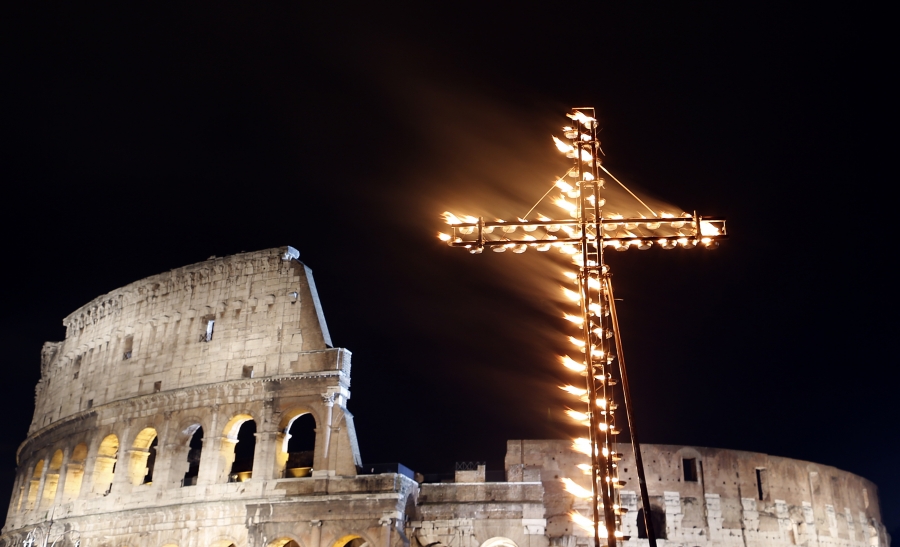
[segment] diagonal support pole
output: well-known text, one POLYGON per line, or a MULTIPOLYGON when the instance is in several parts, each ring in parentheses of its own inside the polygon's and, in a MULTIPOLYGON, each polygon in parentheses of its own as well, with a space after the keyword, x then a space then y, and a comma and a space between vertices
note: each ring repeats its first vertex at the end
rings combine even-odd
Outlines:
POLYGON ((623 396, 626 407, 626 413, 637 470, 645 527, 650 547, 657 547, 656 535, 652 525, 650 504, 641 452, 635 425, 631 398, 622 346, 613 290, 610 276, 607 272, 605 276, 605 283, 608 294, 611 321, 612 321, 623 396))

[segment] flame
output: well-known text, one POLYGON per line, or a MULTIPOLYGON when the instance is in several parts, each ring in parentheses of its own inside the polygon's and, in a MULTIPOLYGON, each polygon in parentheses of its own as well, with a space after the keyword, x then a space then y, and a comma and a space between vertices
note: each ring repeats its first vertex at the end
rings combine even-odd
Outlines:
POLYGON ((576 302, 580 300, 580 294, 576 292, 570 290, 562 286, 561 288, 565 297, 572 301, 576 302))
POLYGON ((719 229, 715 227, 712 223, 705 221, 701 221, 700 224, 701 235, 707 236, 711 236, 720 235, 719 229))
MULTIPOLYGON (((573 510, 569 514, 572 522, 586 531, 592 534, 594 533, 594 524, 592 520, 573 510)), ((598 531, 599 537, 603 539, 608 539, 608 530, 603 526, 599 526, 598 531)))
POLYGON ((590 127, 591 122, 595 122, 596 119, 588 116, 577 110, 574 114, 570 113, 565 115, 573 120, 577 121, 583 124, 587 127, 590 127))
POLYGON ((570 145, 565 143, 556 137, 552 136, 553 140, 558 150, 565 153, 575 149, 570 145))
POLYGON ((571 343, 577 346, 584 348, 587 344, 583 341, 574 337, 571 336, 568 338, 571 343))
POLYGON ((607 403, 605 398, 597 398, 596 401, 597 406, 604 409, 607 407, 607 403))
POLYGON ((587 475, 591 475, 592 473, 592 469, 591 465, 587 464, 579 464, 575 466, 580 469, 583 473, 587 475))
POLYGON ((584 172, 584 180, 589 181, 591 181, 595 179, 595 178, 590 172, 586 172, 585 174, 584 172))
POLYGON ((438 234, 438 238, 442 241, 449 241, 453 237, 448 234, 440 232, 438 234))
POLYGON ((578 372, 583 372, 587 369, 585 365, 574 360, 567 356, 564 356, 560 358, 563 365, 564 366, 569 369, 578 372))
POLYGON ((573 211, 578 207, 574 204, 569 202, 563 197, 553 198, 553 204, 567 211, 573 211))
POLYGON ((584 422, 589 421, 590 415, 570 409, 568 409, 564 412, 571 418, 575 420, 580 422, 584 422))
POLYGON ((573 272, 569 271, 564 271, 563 274, 566 277, 573 280, 577 279, 577 274, 573 272))
POLYGON ((593 156, 588 152, 586 150, 582 150, 581 153, 581 158, 583 162, 589 162, 593 160, 593 156))
POLYGON ((590 456, 591 454, 591 443, 589 439, 583 438, 576 438, 573 442, 572 448, 573 450, 582 454, 590 456))
POLYGON ((441 215, 447 223, 452 225, 455 224, 459 224, 464 223, 458 217, 448 211, 446 211, 441 215))
POLYGON ((564 485, 564 489, 571 494, 577 497, 582 498, 592 498, 593 496, 592 492, 582 487, 570 479, 566 478, 561 479, 564 485))
MULTIPOLYGON (((575 188, 563 180, 562 179, 558 179, 555 184, 555 186, 561 189, 562 191, 567 192, 571 191, 575 188)), ((541 219, 544 220, 551 220, 549 219, 541 219)))
POLYGON ((583 317, 568 314, 564 314, 563 318, 570 322, 574 323, 580 326, 583 325, 583 317))
POLYGON ((566 385, 564 386, 560 386, 560 389, 569 393, 576 396, 581 396, 586 394, 588 390, 583 389, 570 385, 566 385))

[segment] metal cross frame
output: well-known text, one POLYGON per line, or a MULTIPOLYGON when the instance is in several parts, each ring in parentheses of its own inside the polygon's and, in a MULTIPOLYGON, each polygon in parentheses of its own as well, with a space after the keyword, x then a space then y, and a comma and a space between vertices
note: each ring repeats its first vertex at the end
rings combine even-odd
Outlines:
POLYGON ((480 254, 486 246, 497 252, 523 253, 530 248, 543 252, 556 248, 571 256, 579 271, 574 276, 579 291, 565 291, 567 296, 580 305, 580 316, 567 315, 566 319, 580 325, 583 339, 569 338, 585 354, 581 363, 564 356, 563 365, 585 377, 585 389, 569 386, 562 388, 587 403, 587 412, 567 411, 570 416, 588 427, 589 438, 576 440, 572 448, 590 457, 591 491, 587 492, 566 478, 567 490, 591 500, 591 518, 572 511, 571 520, 593 533, 595 547, 601 547, 601 540, 606 539, 608 547, 615 547, 624 537, 619 517, 627 512, 620 505, 618 491, 625 483, 618 478, 617 463, 622 457, 616 449, 616 436, 621 432, 616 421, 616 405, 613 387, 619 383, 636 464, 646 532, 651 547, 656 547, 649 500, 627 376, 609 266, 604 261, 604 250, 610 248, 621 252, 633 248, 645 250, 656 244, 664 249, 701 247, 713 248, 726 236, 725 219, 685 214, 677 215, 649 211, 655 216, 627 218, 605 211, 603 168, 598 157, 601 153, 594 107, 582 107, 567 115, 574 123, 562 129, 569 144, 554 137, 558 149, 576 162, 567 174, 576 179, 570 184, 561 179, 556 183, 564 195, 554 203, 569 212, 570 218, 487 222, 482 218, 458 217, 450 213, 444 214, 452 233, 438 235, 451 246, 468 249, 472 254, 480 254))

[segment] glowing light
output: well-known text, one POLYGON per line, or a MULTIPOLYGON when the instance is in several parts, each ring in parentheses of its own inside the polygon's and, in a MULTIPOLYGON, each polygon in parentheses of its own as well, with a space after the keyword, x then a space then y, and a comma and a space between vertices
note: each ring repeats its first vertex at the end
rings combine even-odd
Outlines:
POLYGON ((460 224, 463 222, 457 216, 452 213, 446 211, 441 215, 447 223, 452 225, 456 224, 460 224))
POLYGON ((578 253, 578 249, 574 246, 570 244, 563 244, 560 248, 560 252, 566 254, 574 255, 578 253))
POLYGON ((573 442, 572 449, 577 452, 586 455, 591 456, 591 443, 589 439, 583 438, 576 438, 573 442))
POLYGON ((595 178, 592 173, 588 172, 585 172, 584 175, 584 180, 587 181, 591 181, 595 179, 595 178))
POLYGON ((572 301, 577 302, 580 300, 580 294, 576 292, 570 290, 562 286, 561 288, 565 297, 572 301))
POLYGON ((569 393, 576 396, 582 396, 587 394, 587 390, 570 385, 566 385, 564 386, 560 386, 560 389, 569 393))
POLYGON ((583 325, 583 317, 568 314, 564 314, 563 318, 568 321, 576 324, 580 326, 583 325))
POLYGON ((555 186, 561 189, 562 191, 567 192, 573 190, 573 186, 572 186, 563 180, 562 179, 558 179, 555 184, 555 186))
POLYGON ((593 497, 593 493, 589 490, 582 487, 570 479, 566 478, 561 479, 564 485, 564 489, 569 493, 577 497, 586 499, 593 497))
MULTIPOLYGON (((529 225, 531 226, 522 226, 522 229, 526 232, 532 232, 536 230, 538 226, 534 225, 529 225)), ((526 221, 528 220, 522 218, 518 218, 519 221, 524 223, 529 221, 526 221)))
POLYGON ((583 473, 587 475, 591 475, 592 473, 592 466, 588 464, 579 464, 575 466, 580 469, 583 473))
POLYGON ((584 348, 587 344, 583 341, 574 337, 571 336, 567 339, 573 344, 580 347, 580 348, 584 348))
POLYGON ((438 234, 438 238, 442 241, 450 241, 452 237, 448 234, 443 233, 439 232, 438 234))
POLYGON ((566 116, 573 120, 577 121, 589 128, 591 128, 593 123, 596 122, 596 119, 588 116, 579 111, 575 111, 577 112, 566 114, 566 116))
POLYGON ((705 221, 701 221, 700 224, 701 235, 707 236, 711 236, 720 235, 719 229, 715 227, 712 223, 705 221))
POLYGON ((607 407, 607 402, 605 398, 597 398, 596 401, 597 406, 601 408, 606 409, 607 407))
POLYGON ((563 365, 567 368, 576 372, 583 372, 587 369, 585 365, 574 360, 567 356, 564 356, 560 358, 563 365))
POLYGON ((566 153, 574 150, 574 148, 570 145, 553 136, 552 138, 557 148, 560 152, 566 153))
POLYGON ((553 204, 565 210, 570 212, 575 211, 578 207, 574 204, 569 202, 564 198, 560 197, 553 199, 553 204))
POLYGON ((585 413, 579 412, 568 408, 565 412, 571 418, 579 422, 586 422, 590 420, 590 415, 585 413))
POLYGON ((566 277, 573 280, 577 279, 577 274, 573 272, 569 271, 564 271, 563 274, 566 277))
MULTIPOLYGON (((592 520, 573 510, 569 514, 570 517, 573 523, 588 532, 592 534, 594 533, 594 524, 592 520)), ((608 539, 608 531, 603 525, 598 528, 599 538, 608 539)))

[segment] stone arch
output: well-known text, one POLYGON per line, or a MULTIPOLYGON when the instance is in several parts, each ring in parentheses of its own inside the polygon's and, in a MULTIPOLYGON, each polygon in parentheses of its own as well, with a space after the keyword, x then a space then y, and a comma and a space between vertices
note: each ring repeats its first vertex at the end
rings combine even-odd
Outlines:
POLYGON ((481 544, 481 547, 518 547, 518 545, 511 539, 504 537, 499 536, 490 538, 481 544))
POLYGON ((40 484, 40 480, 43 474, 45 463, 44 459, 40 459, 35 465, 31 475, 26 506, 27 509, 33 509, 37 501, 38 492, 40 484))
POLYGON ((64 485, 63 497, 63 501, 67 502, 77 498, 80 492, 84 473, 84 467, 87 457, 88 449, 86 443, 79 443, 73 449, 66 467, 66 477, 64 485))
POLYGON ((114 434, 110 434, 103 438, 98 448, 98 451, 94 465, 93 478, 93 491, 104 495, 110 491, 112 484, 118 456, 119 446, 119 442, 118 437, 114 434))
POLYGON ((187 469, 184 474, 181 484, 183 486, 191 486, 196 485, 199 475, 200 463, 202 455, 204 432, 203 428, 198 422, 184 429, 183 433, 190 436, 187 445, 187 469))
POLYGON ((229 482, 242 482, 251 478, 253 469, 255 453, 255 444, 256 422, 250 413, 243 413, 234 416, 227 422, 223 432, 222 455, 230 465, 229 471, 227 475, 229 482))
POLYGON ((316 446, 317 420, 315 415, 309 408, 293 408, 283 413, 279 425, 279 431, 276 442, 275 458, 276 462, 275 476, 294 477, 309 476, 312 471, 316 446))
POLYGON ((229 538, 222 538, 210 543, 209 547, 236 547, 237 543, 229 538))
POLYGON ((356 534, 348 534, 337 539, 331 547, 357 547, 370 546, 374 545, 360 535, 356 534))
POLYGON ((299 541, 290 537, 285 536, 274 540, 268 543, 265 547, 300 547, 299 541))
POLYGON ((55 500, 64 456, 62 449, 57 449, 49 461, 47 472, 45 476, 41 505, 45 507, 53 504, 55 500))
POLYGON ((156 457, 156 448, 158 441, 158 437, 156 429, 152 427, 148 427, 141 430, 135 438, 130 453, 128 475, 129 482, 133 485, 150 484, 153 479, 153 473, 156 457))

